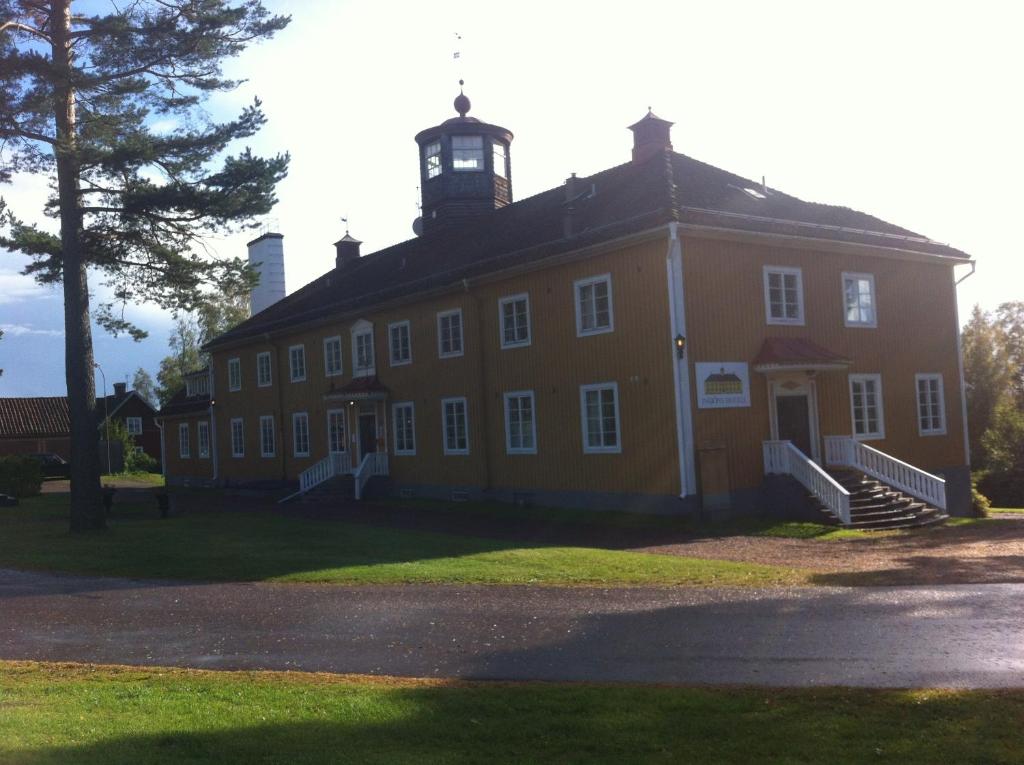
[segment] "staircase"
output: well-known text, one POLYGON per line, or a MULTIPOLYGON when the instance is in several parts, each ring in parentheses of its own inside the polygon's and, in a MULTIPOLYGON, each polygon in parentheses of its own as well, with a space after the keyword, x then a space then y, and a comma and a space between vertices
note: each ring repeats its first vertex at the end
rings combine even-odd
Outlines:
POLYGON ((850 524, 843 524, 849 528, 865 530, 881 530, 919 527, 941 523, 949 517, 944 511, 912 497, 890 486, 855 469, 833 468, 827 472, 850 494, 850 524))
POLYGON ((346 474, 333 477, 317 485, 301 495, 301 501, 319 504, 329 504, 349 502, 354 500, 354 480, 352 474, 346 474))

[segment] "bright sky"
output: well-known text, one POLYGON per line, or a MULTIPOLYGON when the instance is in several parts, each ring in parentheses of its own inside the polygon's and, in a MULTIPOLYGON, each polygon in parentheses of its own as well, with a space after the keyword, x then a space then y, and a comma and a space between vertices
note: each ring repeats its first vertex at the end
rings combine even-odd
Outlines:
MULTIPOLYGON (((659 116, 674 121, 674 149, 808 200, 854 207, 966 251, 978 260, 978 272, 959 288, 962 318, 976 301, 986 308, 1024 297, 1021 240, 1017 232, 1024 175, 1024 110, 1019 99, 1024 50, 1019 38, 1024 8, 1014 3, 862 2, 852 6, 818 2, 635 2, 603 6, 595 2, 405 3, 264 0, 275 11, 293 13, 293 23, 274 40, 249 50, 229 68, 249 83, 209 105, 215 116, 226 116, 258 94, 270 121, 251 146, 260 153, 291 152, 291 174, 279 187, 280 204, 266 223, 283 234, 289 292, 333 267, 333 244, 344 232, 343 215, 368 253, 410 237, 419 192, 415 133, 450 117, 460 75, 473 104, 471 115, 512 129, 512 180, 519 200, 561 183, 571 172, 587 175, 628 160, 632 136, 626 128, 652 107, 659 116)), ((63 395, 62 299, 17 274, 25 260, 0 254, 1 395, 63 395)), ((149 306, 129 311, 152 335, 140 344, 96 333, 96 354, 110 385, 142 365, 153 373, 166 350, 169 317, 149 306)), ((37 218, 46 183, 24 177, 1 191, 22 219, 37 218)), ((244 256, 246 235, 212 243, 219 253, 244 256)))

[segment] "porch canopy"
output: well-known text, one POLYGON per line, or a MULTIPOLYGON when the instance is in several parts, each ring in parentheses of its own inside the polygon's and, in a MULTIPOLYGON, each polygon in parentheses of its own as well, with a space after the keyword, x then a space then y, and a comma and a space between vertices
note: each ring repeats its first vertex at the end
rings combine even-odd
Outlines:
POLYGON ((376 375, 364 377, 354 378, 344 385, 337 388, 333 388, 324 395, 324 399, 333 400, 340 399, 350 401, 382 401, 387 399, 389 391, 379 380, 376 375))
POLYGON ((766 373, 793 371, 822 371, 843 369, 850 366, 850 360, 821 346, 806 338, 790 338, 772 337, 765 340, 753 363, 755 371, 766 373))

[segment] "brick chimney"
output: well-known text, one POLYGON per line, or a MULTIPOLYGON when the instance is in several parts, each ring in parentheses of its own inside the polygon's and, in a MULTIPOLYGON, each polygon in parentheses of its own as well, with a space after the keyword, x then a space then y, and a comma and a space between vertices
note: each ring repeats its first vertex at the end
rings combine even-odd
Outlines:
POLYGON ((124 382, 113 382, 114 395, 116 399, 119 399, 125 397, 127 393, 127 384, 124 382))
POLYGON ((336 269, 341 269, 347 265, 357 260, 360 256, 360 246, 362 242, 354 238, 350 234, 346 233, 344 237, 335 243, 336 253, 336 269))
POLYGON ((672 149, 670 134, 671 128, 674 123, 659 118, 649 109, 648 113, 639 121, 628 128, 634 133, 634 144, 632 152, 632 162, 642 162, 660 152, 672 149))

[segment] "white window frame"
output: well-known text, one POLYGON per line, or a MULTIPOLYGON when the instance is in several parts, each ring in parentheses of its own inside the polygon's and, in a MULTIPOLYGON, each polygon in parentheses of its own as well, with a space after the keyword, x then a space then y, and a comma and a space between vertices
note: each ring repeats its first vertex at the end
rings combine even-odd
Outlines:
POLYGON ((426 179, 430 180, 443 174, 442 148, 440 140, 436 140, 424 147, 424 171, 426 179), (431 163, 432 157, 436 157, 436 164, 431 163))
POLYGON ((486 144, 482 134, 464 134, 462 135, 453 135, 451 139, 452 159, 452 169, 456 172, 484 172, 486 164, 486 144), (471 167, 459 166, 459 152, 475 152, 479 151, 479 163, 471 167), (472 146, 466 145, 455 145, 467 139, 474 144, 472 146), (479 141, 479 147, 475 143, 479 141))
POLYGON ((228 358, 227 366, 228 376, 228 391, 233 392, 240 391, 242 386, 240 357, 228 358))
POLYGON ((882 376, 876 372, 868 374, 852 374, 848 376, 848 384, 851 418, 851 432, 854 439, 861 440, 880 440, 885 438, 884 405, 882 382, 882 376), (877 420, 878 427, 877 431, 858 434, 856 426, 856 410, 854 398, 854 383, 875 382, 878 415, 877 420))
POLYGON ((233 458, 243 458, 245 454, 244 423, 243 418, 231 418, 230 423, 230 442, 231 454, 233 458), (241 443, 236 443, 236 425, 238 426, 239 442, 241 443), (236 449, 239 445, 241 447, 236 449))
POLYGON ((444 455, 468 455, 470 452, 470 436, 468 414, 468 402, 466 397, 449 397, 441 399, 441 408, 442 426, 441 430, 444 455), (447 408, 449 404, 457 404, 461 402, 464 422, 465 438, 466 444, 464 449, 456 448, 449 448, 447 436, 447 408))
POLYGON ((328 454, 338 454, 348 452, 348 422, 347 413, 344 408, 327 409, 326 416, 326 425, 327 447, 328 454), (332 434, 332 429, 331 424, 333 415, 338 415, 342 425, 342 431, 340 440, 341 450, 332 449, 333 445, 331 440, 332 434))
POLYGON ((270 351, 258 352, 256 357, 257 383, 257 387, 268 387, 272 386, 273 378, 273 367, 270 351), (264 358, 266 362, 267 377, 265 382, 261 379, 262 361, 264 358))
POLYGON ((307 368, 305 350, 304 344, 290 345, 288 350, 289 368, 289 378, 291 383, 304 382, 307 378, 307 368), (299 351, 301 355, 301 375, 296 374, 296 359, 295 352, 299 351))
MULTIPOLYGON (((577 337, 597 335, 614 332, 614 307, 612 278, 610 272, 574 281, 573 289, 573 297, 575 309, 577 337), (581 292, 583 288, 604 282, 607 286, 608 302, 608 325, 589 329, 583 329, 583 318, 581 292)), ((595 321, 596 319, 596 301, 595 303, 595 321)))
POLYGON ((919 435, 923 437, 930 436, 939 436, 947 434, 947 422, 943 375, 936 373, 917 373, 915 377, 915 391, 916 413, 919 435), (924 381, 937 383, 940 427, 936 428, 925 428, 922 421, 921 408, 922 403, 920 385, 924 381))
POLYGON ((133 435, 142 435, 142 417, 135 416, 125 417, 125 427, 128 434, 133 435))
POLYGON ((502 349, 520 348, 530 346, 532 342, 532 325, 529 293, 521 293, 504 297, 498 300, 499 334, 500 344, 502 349), (526 340, 506 342, 504 307, 509 304, 514 304, 521 301, 525 302, 526 308, 526 340))
POLYGON ((269 415, 259 416, 260 452, 262 458, 272 458, 276 456, 276 435, 275 418, 269 415), (269 431, 272 448, 268 451, 266 448, 267 444, 265 438, 267 431, 265 427, 269 422, 269 431))
POLYGON ((180 423, 178 431, 179 433, 179 458, 184 459, 191 459, 189 427, 188 423, 180 423))
POLYGON ((506 453, 510 455, 525 454, 537 455, 536 404, 535 396, 533 390, 506 392, 503 397, 504 401, 504 410, 506 445, 506 453), (531 423, 530 421, 532 447, 513 447, 511 440, 511 414, 510 403, 513 398, 530 398, 531 423))
POLYGON ((197 449, 198 457, 202 459, 208 459, 210 456, 210 425, 208 421, 202 420, 197 422, 197 449))
POLYGON ((389 362, 391 367, 407 365, 412 363, 411 324, 409 320, 404 320, 388 323, 388 332, 389 362), (400 345, 395 347, 393 331, 404 327, 408 348, 408 357, 403 359, 396 359, 396 351, 401 349, 400 345))
POLYGON ((802 271, 801 267, 776 266, 765 265, 763 269, 763 288, 766 323, 770 325, 780 325, 803 326, 805 321, 804 293, 802 279, 802 271), (796 279, 797 303, 797 318, 773 317, 771 313, 771 305, 769 279, 771 275, 776 273, 786 275, 795 275, 796 279))
POLYGON ((310 457, 310 438, 308 412, 303 411, 292 413, 293 456, 294 458, 310 457), (303 451, 299 451, 298 426, 299 422, 305 422, 305 445, 306 449, 303 451))
MULTIPOLYGON (((842 272, 842 300, 844 323, 845 327, 858 328, 878 328, 878 313, 877 296, 874 275, 869 273, 851 272, 842 272), (861 320, 851 321, 848 316, 847 295, 847 281, 867 280, 870 285, 871 308, 873 316, 871 321, 865 321, 861 320)), ((861 308, 858 303, 858 314, 861 308)))
POLYGON ((463 356, 465 351, 465 329, 463 313, 461 308, 437 312, 437 336, 438 358, 453 358, 463 356), (442 325, 444 319, 458 314, 459 320, 459 350, 443 352, 443 340, 444 338, 442 325))
POLYGON ((343 348, 340 335, 333 336, 324 338, 323 342, 324 364, 325 377, 333 377, 343 375, 343 348), (337 354, 336 353, 337 369, 331 369, 331 361, 335 358, 329 349, 330 346, 336 344, 337 354))
POLYGON ((352 355, 352 377, 371 377, 376 374, 376 352, 374 340, 374 329, 373 324, 365 319, 361 319, 353 325, 350 332, 352 345, 351 349, 352 355), (369 337, 368 347, 370 356, 368 365, 360 364, 359 354, 360 338, 365 336, 369 337))
POLYGON ((580 399, 581 431, 583 451, 586 454, 613 454, 622 452, 622 436, 619 397, 617 383, 612 382, 580 385, 580 399), (588 427, 586 397, 588 392, 609 390, 613 392, 615 411, 616 446, 589 446, 588 427))
POLYGON ((392 414, 394 454, 400 456, 416 456, 416 450, 415 406, 413 401, 396 402, 392 406, 392 414), (399 409, 410 408, 411 418, 411 432, 412 448, 400 448, 401 439, 399 437, 399 409))

